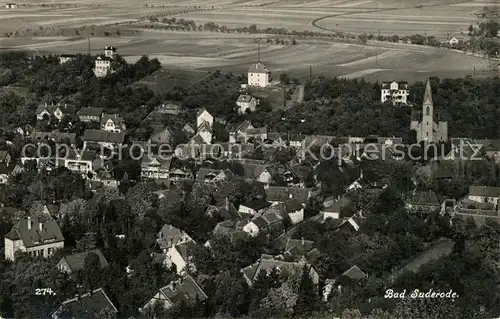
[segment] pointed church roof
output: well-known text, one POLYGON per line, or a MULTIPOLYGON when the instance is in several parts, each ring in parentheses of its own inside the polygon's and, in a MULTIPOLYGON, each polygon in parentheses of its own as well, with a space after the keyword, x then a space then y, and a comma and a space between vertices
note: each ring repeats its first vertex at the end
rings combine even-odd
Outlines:
POLYGON ((426 83, 425 93, 424 94, 423 105, 433 105, 432 95, 432 91, 431 86, 430 79, 428 76, 426 83))

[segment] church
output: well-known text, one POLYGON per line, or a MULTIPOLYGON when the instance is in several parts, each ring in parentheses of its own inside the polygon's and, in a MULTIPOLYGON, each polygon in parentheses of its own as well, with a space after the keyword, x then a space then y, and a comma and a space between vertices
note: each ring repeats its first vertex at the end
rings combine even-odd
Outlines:
POLYGON ((430 79, 428 77, 426 84, 422 108, 421 120, 411 120, 411 130, 416 130, 417 136, 417 142, 425 141, 437 143, 442 142, 446 142, 448 138, 448 123, 445 121, 440 121, 434 117, 432 94, 430 79))

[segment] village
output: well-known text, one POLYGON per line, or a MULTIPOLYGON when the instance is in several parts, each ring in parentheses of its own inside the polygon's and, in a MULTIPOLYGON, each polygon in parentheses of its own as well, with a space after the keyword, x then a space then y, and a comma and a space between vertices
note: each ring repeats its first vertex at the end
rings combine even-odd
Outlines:
MULTIPOLYGON (((500 140, 449 136, 449 126, 454 124, 441 119, 433 94, 432 81, 428 77, 420 103, 408 120, 407 130, 413 132, 417 142, 410 145, 400 136, 350 136, 314 135, 276 131, 248 120, 234 123, 213 115, 204 107, 196 109, 196 121, 186 121, 181 131, 187 142, 173 145, 174 130, 156 123, 149 139, 139 140, 128 136, 128 124, 120 110, 90 106, 77 109, 73 104, 40 101, 36 111, 36 121, 54 124, 55 129, 43 131, 31 125, 18 126, 7 134, 0 154, 1 216, 12 227, 4 232, 3 256, 12 265, 43 259, 58 259, 54 269, 75 286, 70 297, 61 300, 61 286, 36 286, 53 307, 47 314, 52 318, 113 318, 122 317, 153 318, 205 316, 209 305, 221 316, 241 316, 245 307, 252 309, 251 316, 288 316, 293 314, 314 315, 320 308, 330 316, 348 318, 346 312, 391 307, 383 301, 383 292, 413 276, 426 276, 438 260, 444 261, 458 249, 454 235, 458 228, 488 238, 489 259, 499 255, 490 242, 498 239, 499 209, 500 187, 477 183, 469 185, 464 197, 445 196, 425 184, 425 178, 441 183, 453 180, 458 173, 469 170, 478 162, 498 167, 500 159, 500 140), (112 281, 102 280, 105 269, 123 274, 131 289, 138 289, 130 298, 140 306, 136 310, 117 302, 117 291, 109 293, 112 281), (138 288, 135 276, 154 264, 170 275, 168 281, 158 280, 153 290, 138 288), (41 194, 31 207, 4 205, 14 194, 15 185, 31 185, 24 180, 50 176, 19 191, 27 198, 33 193, 41 194), (245 291, 261 291, 265 278, 280 277, 277 285, 268 284, 267 291, 249 306, 237 298, 245 291), (386 255, 372 256, 400 240, 415 248, 392 258, 386 255), (224 249, 244 251, 247 241, 259 242, 258 257, 253 251, 246 256, 221 255, 224 249), (81 135, 67 130, 77 124, 64 120, 69 115, 86 126, 81 135), (412 158, 414 145, 424 157, 433 146, 439 151, 428 158, 412 158), (137 175, 131 177, 121 165, 123 153, 137 175), (153 245, 144 250, 139 242, 151 235, 153 245), (217 125, 224 127, 228 134, 224 139, 215 133, 217 125), (132 255, 120 259, 116 254, 125 247, 132 255), (60 195, 82 187, 82 195, 60 195), (150 264, 133 263, 141 254, 150 264), (389 234, 391 243, 384 242, 379 234, 389 234), (351 296, 361 291, 365 294, 354 302, 351 296), (224 289, 225 294, 220 301, 215 295, 224 289), (117 177, 118 168, 126 172, 117 177), (66 237, 72 228, 72 240, 66 237), (385 173, 375 173, 382 166, 385 173), (234 268, 220 268, 229 263, 234 268), (91 213, 90 205, 99 212, 91 213), (155 221, 143 225, 148 218, 155 221), (209 236, 201 235, 207 228, 209 236), (490 233, 478 233, 486 228, 490 233)), ((261 97, 252 93, 283 86, 259 60, 250 66, 233 107, 238 116, 259 112, 261 97)), ((393 81, 380 84, 380 103, 403 109, 415 106, 407 82, 393 81)), ((96 78, 105 79, 115 72, 117 48, 105 47, 103 55, 95 56, 93 72, 96 78)), ((184 111, 180 105, 165 101, 156 106, 147 117, 181 117, 184 111)), ((58 64, 71 64, 76 55, 60 55, 58 64)), ((467 252, 472 240, 462 233, 461 241, 467 252)), ((499 316, 498 305, 486 313, 499 316)), ((451 289, 443 281, 440 290, 451 289)))

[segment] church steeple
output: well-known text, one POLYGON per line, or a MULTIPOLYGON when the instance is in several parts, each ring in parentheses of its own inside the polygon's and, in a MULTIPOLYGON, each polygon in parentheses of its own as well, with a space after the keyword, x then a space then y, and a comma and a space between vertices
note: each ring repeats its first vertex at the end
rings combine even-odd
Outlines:
POLYGON ((426 86, 424 95, 423 104, 425 106, 432 106, 433 104, 432 95, 432 91, 430 82, 430 78, 428 77, 426 82, 426 86))

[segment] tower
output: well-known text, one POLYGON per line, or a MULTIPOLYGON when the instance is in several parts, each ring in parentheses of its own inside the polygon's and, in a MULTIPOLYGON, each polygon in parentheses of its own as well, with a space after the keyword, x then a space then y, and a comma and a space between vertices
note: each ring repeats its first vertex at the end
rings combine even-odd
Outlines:
POLYGON ((433 109, 432 92, 431 88, 430 79, 428 78, 426 82, 426 86, 424 96, 422 108, 422 118, 420 138, 422 140, 428 140, 429 142, 433 141, 433 124, 434 126, 433 109))

